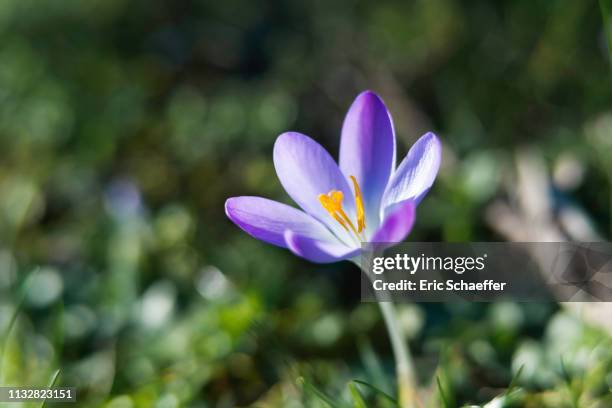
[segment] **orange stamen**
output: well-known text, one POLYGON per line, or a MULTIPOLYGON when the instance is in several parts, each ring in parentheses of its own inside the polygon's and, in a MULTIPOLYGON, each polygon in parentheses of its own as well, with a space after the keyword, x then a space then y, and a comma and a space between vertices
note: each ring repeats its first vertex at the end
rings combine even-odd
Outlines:
POLYGON ((354 188, 355 192, 356 208, 357 212, 358 230, 360 233, 366 228, 365 221, 365 216, 363 200, 362 194, 359 186, 357 181, 355 177, 351 175, 350 177, 353 183, 354 188))
POLYGON ((357 229, 355 226, 342 208, 342 202, 344 197, 342 192, 334 189, 326 194, 320 194, 318 198, 323 208, 347 231, 351 230, 358 240, 363 240, 360 234, 365 228, 365 217, 362 193, 354 176, 350 176, 354 186, 355 194, 357 217, 357 229))

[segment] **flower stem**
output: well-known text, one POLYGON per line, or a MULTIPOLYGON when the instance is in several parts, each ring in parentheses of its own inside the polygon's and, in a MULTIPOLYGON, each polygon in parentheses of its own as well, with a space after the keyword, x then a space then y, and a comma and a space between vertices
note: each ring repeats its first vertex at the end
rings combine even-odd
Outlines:
MULTIPOLYGON (((405 336, 399 324, 394 304, 387 299, 383 299, 376 290, 374 293, 380 308, 391 343, 395 361, 398 390, 398 400, 400 408, 416 408, 416 380, 414 366, 411 355, 407 346, 405 336)), ((369 264, 368 258, 358 260, 354 259, 353 261, 361 270, 371 282, 374 275, 362 266, 369 264)))
POLYGON ((392 349, 395 357, 399 399, 399 406, 402 408, 412 408, 416 407, 416 392, 414 368, 411 356, 405 342, 405 338, 399 325, 395 308, 392 302, 384 301, 378 301, 388 333, 390 337, 392 349))

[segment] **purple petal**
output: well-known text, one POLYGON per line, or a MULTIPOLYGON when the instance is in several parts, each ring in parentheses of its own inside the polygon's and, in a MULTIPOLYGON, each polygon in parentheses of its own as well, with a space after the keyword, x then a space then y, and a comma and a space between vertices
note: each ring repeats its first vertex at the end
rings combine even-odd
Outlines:
POLYGON ((357 96, 347 114, 343 124, 339 160, 341 170, 348 177, 352 175, 357 179, 363 194, 365 211, 369 219, 378 218, 380 203, 394 168, 396 151, 395 138, 392 119, 382 100, 374 92, 366 91, 357 96))
POLYGON ((396 204, 389 208, 388 213, 385 217, 381 226, 376 232, 370 242, 391 243, 402 242, 410 232, 414 224, 416 212, 415 213, 416 203, 412 200, 407 200, 400 203, 396 204))
POLYGON ((285 233, 285 239, 287 247, 296 255, 315 263, 330 263, 339 261, 356 256, 362 250, 359 248, 351 248, 339 243, 321 241, 304 236, 288 229, 285 233))
POLYGON ((289 229, 304 236, 324 241, 338 241, 335 237, 319 222, 304 212, 284 204, 271 200, 259 197, 244 196, 229 198, 225 204, 225 210, 228 217, 239 227, 252 236, 263 241, 282 247, 286 247, 284 232, 289 229))
POLYGON ((411 148, 393 176, 383 199, 383 207, 387 207, 408 199, 412 199, 418 204, 434 182, 440 166, 442 153, 441 144, 435 134, 429 132, 421 137, 411 148))
POLYGON ((355 205, 353 194, 346 179, 335 162, 326 150, 313 140, 305 135, 294 132, 287 132, 277 138, 274 148, 274 164, 281 183, 291 198, 305 211, 330 227, 338 236, 346 237, 346 233, 321 205, 318 198, 319 194, 325 194, 333 190, 343 191, 344 197, 344 208, 349 216, 353 218, 355 205))

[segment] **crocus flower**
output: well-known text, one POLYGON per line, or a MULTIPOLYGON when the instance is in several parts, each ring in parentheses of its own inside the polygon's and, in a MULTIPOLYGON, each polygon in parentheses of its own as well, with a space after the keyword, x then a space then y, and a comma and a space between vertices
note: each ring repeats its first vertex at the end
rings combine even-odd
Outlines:
POLYGON ((277 176, 288 194, 302 210, 265 198, 249 196, 228 198, 225 205, 226 214, 236 225, 257 239, 288 249, 295 254, 316 263, 326 263, 355 258, 361 253, 362 242, 400 243, 409 234, 415 219, 415 208, 434 182, 441 162, 441 144, 433 133, 424 134, 412 147, 396 170, 396 143, 392 119, 382 100, 374 92, 366 91, 357 96, 347 114, 343 124, 338 165, 324 148, 308 136, 295 132, 287 132, 280 135, 274 145, 273 158, 277 176))

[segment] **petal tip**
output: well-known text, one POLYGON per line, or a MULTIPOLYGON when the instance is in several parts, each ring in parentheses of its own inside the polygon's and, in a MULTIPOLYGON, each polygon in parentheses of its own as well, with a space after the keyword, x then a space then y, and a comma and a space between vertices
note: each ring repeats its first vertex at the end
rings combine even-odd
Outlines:
POLYGON ((360 97, 372 96, 376 97, 378 96, 375 92, 369 89, 367 89, 363 91, 357 96, 360 97))
POLYGON ((240 217, 236 211, 237 206, 238 208, 239 202, 241 197, 231 197, 225 200, 224 209, 226 215, 228 219, 238 227, 251 235, 247 227, 241 222, 240 217))
POLYGON ((433 132, 429 131, 422 136, 422 138, 431 140, 433 142, 439 145, 441 144, 439 137, 433 132))
POLYGON ((225 200, 224 209, 225 213, 229 220, 233 222, 237 226, 247 232, 248 230, 243 223, 240 218, 239 214, 239 210, 235 211, 239 208, 241 199, 246 199, 251 198, 246 196, 240 196, 236 197, 231 197, 225 200))
POLYGON ((344 125, 345 125, 350 114, 355 114, 359 117, 362 115, 370 116, 374 117, 378 115, 388 120, 390 129, 394 139, 393 121, 391 115, 391 114, 384 101, 378 94, 371 90, 367 90, 362 92, 357 96, 349 109, 344 125))
POLYGON ((386 108, 384 102, 380 96, 375 92, 371 90, 366 90, 362 92, 355 98, 355 103, 360 102, 364 104, 378 104, 386 108))
MULTIPOLYGON (((434 132, 429 131, 420 137, 415 144, 422 146, 423 152, 429 152, 433 153, 436 162, 436 166, 439 167, 442 157, 442 144, 438 136, 434 132)), ((437 174, 437 167, 436 172, 437 174)))
POLYGON ((441 161, 442 153, 442 143, 438 136, 435 133, 431 132, 427 132, 426 135, 431 141, 437 154, 439 163, 441 161))
POLYGON ((232 211, 232 205, 236 200, 237 197, 229 197, 231 198, 227 198, 224 204, 224 210, 226 215, 230 220, 234 221, 231 211, 232 211))
POLYGON ((441 142, 439 137, 433 132, 430 131, 426 133, 421 137, 433 143, 439 147, 441 147, 441 142))
POLYGON ((277 137, 273 147, 273 156, 277 155, 284 149, 291 149, 296 143, 298 144, 311 141, 314 142, 310 137, 301 133, 293 131, 290 131, 282 133, 277 137))
POLYGON ((273 149, 276 151, 278 147, 279 147, 288 140, 292 137, 293 132, 283 132, 276 138, 273 149))
POLYGON ((273 149, 273 163, 277 167, 279 158, 283 153, 287 149, 288 149, 291 144, 292 139, 294 139, 295 132, 284 132, 277 137, 274 144, 273 149))

